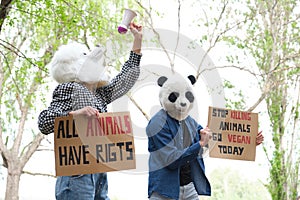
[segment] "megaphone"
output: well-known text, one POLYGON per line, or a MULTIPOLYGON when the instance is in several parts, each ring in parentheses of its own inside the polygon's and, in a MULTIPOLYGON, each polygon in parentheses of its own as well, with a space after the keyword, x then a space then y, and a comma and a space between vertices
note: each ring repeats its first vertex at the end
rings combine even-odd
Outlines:
POLYGON ((134 11, 129 9, 125 9, 122 21, 120 25, 118 27, 118 32, 121 34, 125 34, 128 30, 130 24, 134 17, 138 16, 137 15, 134 11))

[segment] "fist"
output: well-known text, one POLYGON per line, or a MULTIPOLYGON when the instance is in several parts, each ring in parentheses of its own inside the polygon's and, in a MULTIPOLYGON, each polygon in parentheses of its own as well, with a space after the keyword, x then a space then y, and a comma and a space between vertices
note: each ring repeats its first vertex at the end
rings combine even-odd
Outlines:
POLYGON ((210 138, 211 140, 212 134, 211 130, 207 127, 205 129, 201 129, 200 132, 200 140, 199 142, 202 147, 206 146, 208 144, 209 140, 210 138))
POLYGON ((75 117, 81 115, 88 117, 94 117, 99 115, 99 111, 96 109, 90 106, 86 106, 86 107, 79 109, 78 110, 69 112, 69 114, 75 116, 75 117))

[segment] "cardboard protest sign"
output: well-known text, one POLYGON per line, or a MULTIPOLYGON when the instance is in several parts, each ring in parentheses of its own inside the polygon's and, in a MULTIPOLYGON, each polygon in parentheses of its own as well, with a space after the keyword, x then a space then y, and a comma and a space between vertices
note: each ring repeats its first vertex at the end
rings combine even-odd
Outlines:
POLYGON ((228 159, 243 160, 254 161, 256 153, 256 138, 258 131, 258 114, 249 112, 235 110, 225 109, 221 108, 209 107, 208 122, 208 126, 212 132, 212 138, 209 143, 209 156, 211 157, 228 159))
POLYGON ((90 118, 81 116, 73 119, 73 116, 59 117, 55 119, 54 136, 55 166, 57 176, 61 176, 85 174, 98 173, 112 171, 116 171, 128 169, 132 169, 136 168, 135 157, 134 141, 131 121, 129 112, 117 112, 113 113, 101 113, 99 117, 90 118))

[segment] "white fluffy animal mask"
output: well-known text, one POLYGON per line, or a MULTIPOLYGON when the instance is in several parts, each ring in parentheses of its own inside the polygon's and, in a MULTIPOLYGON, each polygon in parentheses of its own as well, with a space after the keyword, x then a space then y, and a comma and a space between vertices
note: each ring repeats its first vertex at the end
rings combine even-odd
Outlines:
POLYGON ((194 94, 192 89, 192 85, 197 81, 193 75, 188 76, 188 79, 184 79, 182 76, 178 75, 173 75, 169 77, 162 76, 158 79, 157 83, 161 88, 159 94, 159 99, 162 106, 170 116, 180 121, 184 119, 189 115, 189 111, 192 109, 194 101, 194 94))
POLYGON ((78 82, 93 83, 99 82, 104 80, 104 73, 105 69, 104 64, 103 48, 97 46, 91 51, 88 50, 85 45, 76 42, 72 42, 65 45, 60 46, 58 50, 54 55, 50 63, 50 72, 52 77, 59 83, 74 81, 78 82))

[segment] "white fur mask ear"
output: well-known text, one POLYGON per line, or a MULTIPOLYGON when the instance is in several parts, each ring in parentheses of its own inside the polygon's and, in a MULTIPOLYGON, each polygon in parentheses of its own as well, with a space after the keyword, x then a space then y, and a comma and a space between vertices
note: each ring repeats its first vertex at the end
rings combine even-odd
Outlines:
POLYGON ((77 77, 81 82, 90 83, 90 84, 98 82, 105 79, 104 76, 105 71, 104 62, 104 58, 103 54, 104 52, 102 47, 97 46, 94 50, 80 60, 80 66, 81 66, 77 73, 77 77))

